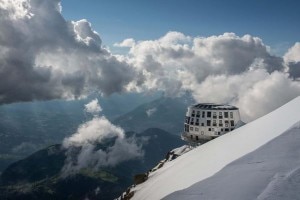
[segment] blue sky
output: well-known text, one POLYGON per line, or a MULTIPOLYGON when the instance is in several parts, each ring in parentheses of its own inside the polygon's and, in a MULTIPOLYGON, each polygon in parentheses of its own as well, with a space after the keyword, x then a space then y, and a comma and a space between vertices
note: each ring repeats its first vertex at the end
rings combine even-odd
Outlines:
POLYGON ((93 0, 74 0, 70 1, 62 0, 63 12, 64 17, 68 20, 78 20, 84 18, 91 22, 93 27, 101 36, 104 45, 112 47, 113 43, 121 41, 126 38, 133 38, 137 40, 154 39, 162 36, 169 31, 178 31, 190 36, 206 36, 223 34, 225 32, 233 32, 240 36, 246 34, 257 36, 263 39, 264 43, 272 47, 274 52, 281 54, 284 52, 297 41, 299 41, 300 29, 300 11, 299 13, 300 2, 296 0, 287 0, 283 1, 275 0, 251 0, 246 1, 236 0, 150 0, 103 0, 99 1, 93 0))

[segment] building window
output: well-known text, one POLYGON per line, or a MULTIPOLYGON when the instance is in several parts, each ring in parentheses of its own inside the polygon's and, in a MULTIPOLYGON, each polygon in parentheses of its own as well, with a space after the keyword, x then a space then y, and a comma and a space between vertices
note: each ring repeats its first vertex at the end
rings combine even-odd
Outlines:
POLYGON ((205 118, 205 111, 202 111, 202 118, 205 118))
POLYGON ((228 112, 224 112, 224 118, 228 118, 228 112))
POLYGON ((222 120, 219 120, 219 126, 222 127, 223 125, 222 120))
POLYGON ((200 137, 196 136, 196 140, 199 140, 199 138, 200 137))
POLYGON ((228 122, 229 124, 228 120, 225 120, 225 127, 228 127, 228 122))
POLYGON ((208 131, 211 131, 211 128, 208 128, 208 131))
POLYGON ((195 110, 192 110, 192 117, 195 117, 195 110))
POLYGON ((197 111, 197 113, 196 117, 200 117, 200 111, 197 111))
POLYGON ((228 132, 230 130, 227 128, 225 128, 225 132, 228 132))
POLYGON ((207 126, 211 126, 211 120, 207 120, 207 126))
POLYGON ((189 136, 192 138, 190 139, 193 139, 193 135, 189 136))
POLYGON ((190 127, 190 130, 193 131, 193 127, 190 127))
POLYGON ((189 132, 189 125, 186 125, 185 129, 186 127, 186 132, 189 132))
POLYGON ((222 119, 223 117, 222 112, 219 112, 219 119, 222 119))
POLYGON ((199 131, 199 128, 195 128, 195 131, 199 131))
POLYGON ((222 128, 221 131, 222 132, 225 130, 222 128))
POLYGON ((209 110, 207 113, 207 117, 210 118, 211 116, 211 112, 209 110))
POLYGON ((201 123, 201 126, 204 126, 204 123, 201 123))
POLYGON ((233 128, 234 126, 234 120, 231 120, 230 123, 233 128))
POLYGON ((230 112, 230 118, 233 118, 233 112, 230 112))
POLYGON ((213 112, 213 117, 214 119, 218 117, 217 116, 216 112, 213 112))
POLYGON ((188 125, 190 120, 190 119, 191 118, 186 116, 185 120, 188 125))
POLYGON ((216 120, 213 120, 213 126, 217 126, 216 120))
POLYGON ((191 120, 190 124, 193 125, 194 125, 194 118, 191 118, 191 120))

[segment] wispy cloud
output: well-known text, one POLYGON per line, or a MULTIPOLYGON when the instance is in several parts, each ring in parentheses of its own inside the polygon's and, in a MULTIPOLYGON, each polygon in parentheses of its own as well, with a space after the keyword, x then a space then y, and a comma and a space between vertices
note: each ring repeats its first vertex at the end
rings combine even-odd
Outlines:
POLYGON ((153 115, 157 110, 157 108, 150 108, 152 109, 148 109, 146 112, 147 116, 149 117, 153 115))

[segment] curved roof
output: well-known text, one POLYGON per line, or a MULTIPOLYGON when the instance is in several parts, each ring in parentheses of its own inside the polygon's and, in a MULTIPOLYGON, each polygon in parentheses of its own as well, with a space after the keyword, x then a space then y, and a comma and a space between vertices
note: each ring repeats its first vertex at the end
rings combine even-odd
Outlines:
POLYGON ((190 107, 204 110, 238 110, 238 108, 234 106, 230 105, 222 104, 206 103, 199 103, 201 104, 197 104, 190 107))

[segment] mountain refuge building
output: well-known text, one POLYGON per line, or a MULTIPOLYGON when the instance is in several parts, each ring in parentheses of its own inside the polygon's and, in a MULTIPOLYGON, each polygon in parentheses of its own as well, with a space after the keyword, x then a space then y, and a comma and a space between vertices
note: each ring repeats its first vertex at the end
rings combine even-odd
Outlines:
POLYGON ((241 122, 239 110, 237 107, 229 105, 208 103, 203 103, 189 106, 186 114, 184 126, 184 131, 181 136, 183 140, 188 142, 192 142, 201 143, 213 139, 233 130, 238 127, 241 122))

